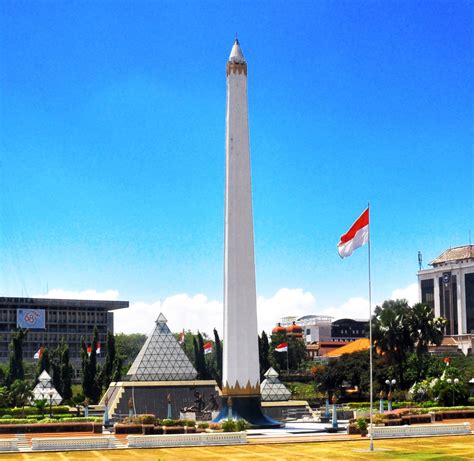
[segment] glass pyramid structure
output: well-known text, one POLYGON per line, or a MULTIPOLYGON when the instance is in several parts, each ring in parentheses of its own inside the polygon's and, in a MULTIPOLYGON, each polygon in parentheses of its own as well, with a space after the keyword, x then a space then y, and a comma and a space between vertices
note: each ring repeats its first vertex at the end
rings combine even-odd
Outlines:
POLYGON ((156 325, 152 333, 151 333, 134 361, 127 374, 127 378, 131 381, 183 381, 196 379, 197 373, 195 369, 182 348, 166 324, 167 320, 161 312, 156 321, 156 325))
POLYGON ((287 401, 292 394, 278 378, 278 374, 271 366, 264 375, 266 379, 260 384, 262 401, 287 401))
POLYGON ((32 401, 43 400, 47 400, 47 403, 57 405, 61 404, 62 398, 58 392, 53 385, 51 376, 44 369, 43 372, 39 375, 38 379, 38 383, 33 390, 33 396, 32 401))

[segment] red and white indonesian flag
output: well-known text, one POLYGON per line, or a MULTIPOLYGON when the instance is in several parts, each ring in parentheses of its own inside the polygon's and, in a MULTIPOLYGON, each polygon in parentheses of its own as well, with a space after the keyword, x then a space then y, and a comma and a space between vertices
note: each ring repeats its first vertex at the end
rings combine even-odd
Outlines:
POLYGON ((369 208, 367 208, 354 223, 346 234, 342 235, 338 244, 338 252, 341 258, 347 257, 351 255, 353 251, 367 243, 369 238, 369 208))
POLYGON ((86 349, 88 356, 90 356, 92 352, 92 346, 87 346, 87 349, 86 349))
POLYGON ((275 347, 275 351, 280 352, 287 352, 288 350, 288 343, 286 342, 282 342, 284 343, 281 343, 275 347))
POLYGON ((34 359, 39 359, 37 360, 41 359, 43 352, 43 347, 39 347, 41 348, 34 354, 34 359))
POLYGON ((179 334, 179 338, 178 340, 179 344, 184 344, 185 340, 185 332, 183 328, 183 331, 179 334))
POLYGON ((96 354, 100 354, 101 350, 101 346, 100 342, 97 342, 96 350, 96 354))
POLYGON ((204 354, 207 354, 212 353, 213 349, 213 347, 212 342, 208 342, 203 345, 204 350, 204 354))

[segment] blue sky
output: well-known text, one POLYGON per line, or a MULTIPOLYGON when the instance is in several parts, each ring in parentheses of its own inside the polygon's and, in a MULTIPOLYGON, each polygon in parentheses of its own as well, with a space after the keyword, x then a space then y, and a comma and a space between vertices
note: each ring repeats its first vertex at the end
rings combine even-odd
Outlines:
POLYGON ((113 2, 4 1, 0 5, 0 163, 0 295, 66 295, 108 297, 130 300, 134 307, 120 317, 119 330, 149 329, 149 320, 162 308, 175 329, 197 325, 202 329, 218 326, 222 298, 225 107, 225 63, 237 32, 248 63, 250 125, 258 305, 273 324, 281 314, 308 313, 362 314, 367 296, 367 254, 362 249, 345 261, 338 257, 335 244, 370 200, 371 206, 373 297, 376 302, 413 288, 416 278, 418 249, 427 263, 448 247, 467 244, 473 225, 473 73, 474 63, 473 2, 464 1, 233 2, 231 6, 218 2, 117 1, 113 2))

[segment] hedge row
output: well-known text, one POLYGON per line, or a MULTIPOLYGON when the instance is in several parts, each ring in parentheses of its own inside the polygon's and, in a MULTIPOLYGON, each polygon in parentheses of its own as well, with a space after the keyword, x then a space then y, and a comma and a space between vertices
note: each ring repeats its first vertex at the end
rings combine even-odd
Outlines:
MULTIPOLYGON (((5 408, 0 408, 0 416, 6 415, 17 416, 39 415, 42 413, 36 407, 30 406, 23 407, 5 408)), ((53 406, 51 409, 53 414, 69 414, 70 410, 68 406, 53 406)), ((49 414, 49 405, 44 412, 49 414)))
POLYGON ((59 432, 85 432, 102 433, 102 424, 93 422, 75 423, 63 422, 65 423, 57 423, 43 424, 39 423, 35 424, 10 424, 0 425, 0 434, 25 433, 59 432))

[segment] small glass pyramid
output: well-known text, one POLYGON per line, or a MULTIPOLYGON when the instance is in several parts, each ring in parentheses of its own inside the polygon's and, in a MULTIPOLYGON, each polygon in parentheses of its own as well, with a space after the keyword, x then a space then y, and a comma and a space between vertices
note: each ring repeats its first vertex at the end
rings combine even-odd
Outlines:
POLYGON ((287 401, 292 394, 278 378, 278 374, 271 366, 264 375, 266 379, 260 384, 262 401, 287 401))
POLYGON ((195 369, 178 342, 166 324, 167 320, 161 312, 156 321, 156 325, 152 333, 151 333, 134 361, 127 374, 127 378, 131 381, 183 381, 196 379, 197 373, 195 369))

